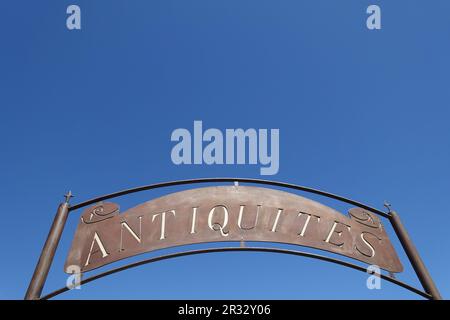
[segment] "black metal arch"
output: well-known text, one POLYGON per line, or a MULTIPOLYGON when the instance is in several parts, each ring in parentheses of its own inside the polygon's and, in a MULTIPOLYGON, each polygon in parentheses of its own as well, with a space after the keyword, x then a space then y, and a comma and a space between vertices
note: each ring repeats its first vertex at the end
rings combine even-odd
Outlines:
POLYGON ((389 214, 354 200, 320 190, 308 187, 276 181, 247 178, 203 178, 199 179, 193 179, 173 181, 153 184, 137 187, 116 192, 98 197, 70 206, 69 209, 71 211, 105 200, 129 194, 158 188, 182 185, 207 183, 230 182, 237 182, 257 184, 268 185, 287 188, 311 193, 323 196, 350 204, 370 211, 385 218, 389 218, 389 214))
MULTIPOLYGON (((262 252, 286 254, 311 258, 333 263, 366 273, 367 269, 358 265, 326 256, 306 252, 275 248, 253 247, 225 247, 221 248, 213 248, 194 250, 169 254, 161 256, 155 257, 132 263, 103 272, 80 281, 80 286, 116 273, 143 265, 155 262, 174 258, 207 253, 228 252, 262 252)), ((420 290, 394 278, 380 273, 380 278, 404 288, 425 298, 430 299, 433 297, 432 296, 420 290)), ((70 290, 68 287, 63 287, 42 297, 41 299, 46 300, 54 297, 70 290)))
MULTIPOLYGON (((237 182, 275 186, 312 193, 356 206, 388 219, 391 223, 425 291, 418 289, 391 277, 381 274, 381 278, 428 299, 441 299, 440 294, 397 214, 393 210, 387 213, 351 199, 320 190, 298 185, 275 181, 247 178, 202 178, 167 182, 152 184, 124 190, 101 196, 73 205, 69 205, 70 193, 66 196, 66 201, 60 204, 29 286, 24 299, 48 299, 69 290, 64 287, 41 297, 41 293, 69 213, 86 206, 105 200, 143 191, 165 187, 193 184, 210 183, 237 182)), ((233 247, 229 248, 211 248, 170 254, 152 258, 130 264, 95 275, 83 280, 80 284, 85 284, 112 274, 128 269, 149 263, 172 258, 203 253, 239 251, 282 253, 313 258, 348 267, 359 271, 366 272, 366 268, 347 262, 329 257, 305 252, 274 248, 248 247, 233 247)))

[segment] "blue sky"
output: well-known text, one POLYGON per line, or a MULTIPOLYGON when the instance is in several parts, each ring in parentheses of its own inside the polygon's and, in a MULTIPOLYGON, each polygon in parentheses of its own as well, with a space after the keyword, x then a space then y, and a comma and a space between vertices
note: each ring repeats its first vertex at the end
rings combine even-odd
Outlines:
MULTIPOLYGON (((192 128, 194 120, 202 120, 205 128, 280 128, 280 172, 267 178, 314 187, 353 198, 379 208, 388 199, 399 213, 444 297, 450 297, 448 234, 450 175, 449 122, 450 26, 448 1, 355 1, 269 0, 217 1, 196 0, 132 1, 1 1, 0 36, 0 118, 2 230, 0 236, 3 246, 0 281, 0 299, 23 298, 58 203, 69 188, 76 195, 75 202, 126 188, 162 181, 202 177, 231 176, 259 178, 259 166, 241 165, 203 166, 175 166, 170 160, 170 133, 177 128, 192 128), (368 4, 379 4, 382 10, 382 30, 369 32, 364 24, 368 4), (82 31, 66 30, 66 9, 69 4, 78 4, 82 11, 82 31)), ((380 291, 366 290, 364 274, 323 262, 285 255, 229 253, 196 256, 159 262, 112 276, 61 296, 68 299, 91 298, 237 298, 296 299, 321 298, 416 299, 416 295, 384 282, 380 291)), ((66 278, 62 268, 78 220, 74 213, 69 220, 44 292, 64 286, 66 278)), ((172 188, 118 199, 123 209, 179 188, 172 188)), ((419 284, 404 259, 405 271, 397 277, 412 284, 419 284)), ((395 241, 401 259, 405 256, 395 241)))

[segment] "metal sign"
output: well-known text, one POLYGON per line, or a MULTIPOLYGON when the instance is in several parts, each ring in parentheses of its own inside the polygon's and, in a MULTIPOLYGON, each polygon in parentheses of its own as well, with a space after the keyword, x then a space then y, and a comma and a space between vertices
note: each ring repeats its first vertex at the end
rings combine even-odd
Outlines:
POLYGON ((82 214, 66 264, 66 268, 75 265, 85 272, 125 258, 146 252, 169 247, 198 243, 229 241, 256 241, 273 242, 300 245, 320 249, 350 257, 392 272, 400 272, 404 269, 378 217, 361 208, 351 208, 348 217, 331 208, 306 198, 286 192, 264 188, 240 186, 220 186, 188 190, 172 194, 143 203, 120 214, 118 205, 108 202, 95 205, 86 209, 82 214))
POLYGON ((125 258, 160 249, 190 244, 216 242, 240 242, 241 246, 205 248, 166 254, 131 263, 83 278, 82 285, 127 269, 162 260, 191 255, 218 252, 274 252, 312 258, 344 266, 362 272, 367 272, 366 267, 328 256, 291 249, 272 247, 248 247, 244 242, 280 243, 315 248, 358 260, 366 264, 376 265, 390 273, 381 273, 379 277, 429 299, 438 299, 442 298, 427 269, 396 212, 389 209, 385 212, 356 201, 320 190, 281 182, 246 178, 207 178, 158 183, 120 191, 73 205, 68 202, 72 196, 70 192, 59 206, 24 299, 48 299, 69 290, 66 286, 42 296, 42 291, 69 214, 84 209, 79 218, 79 224, 65 266, 65 271, 69 273, 75 267, 84 273, 125 258), (144 203, 121 213, 118 205, 107 200, 126 195, 152 189, 184 185, 207 183, 225 183, 234 182, 234 186, 220 186, 194 189, 170 194, 144 203), (385 218, 391 225, 423 288, 416 288, 395 278, 392 273, 402 271, 403 267, 379 218, 385 218), (238 185, 244 183, 276 187, 305 192, 337 200, 350 206, 347 215, 314 201, 295 194, 273 189, 238 185))

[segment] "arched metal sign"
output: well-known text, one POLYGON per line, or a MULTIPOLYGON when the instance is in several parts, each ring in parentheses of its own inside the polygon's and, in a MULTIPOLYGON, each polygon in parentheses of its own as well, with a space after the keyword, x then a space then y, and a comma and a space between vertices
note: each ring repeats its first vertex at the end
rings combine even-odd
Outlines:
POLYGON ((348 217, 329 207, 303 197, 282 191, 264 188, 240 186, 218 186, 181 191, 146 202, 120 214, 118 205, 108 202, 95 205, 86 209, 81 217, 65 267, 75 265, 80 266, 83 273, 109 263, 142 253, 175 246, 198 243, 230 241, 252 241, 275 242, 306 246, 333 252, 377 266, 391 272, 401 272, 403 268, 378 217, 364 209, 350 208, 348 217))
MULTIPOLYGON (((252 179, 215 178, 170 182, 146 186, 115 193, 70 206, 67 199, 59 208, 25 298, 30 299, 41 298, 42 289, 69 211, 85 208, 79 218, 79 224, 65 266, 65 271, 69 273, 75 264, 84 273, 116 261, 150 251, 189 244, 231 241, 240 242, 250 241, 254 242, 281 243, 314 248, 338 254, 371 265, 377 265, 392 275, 381 275, 382 278, 431 299, 441 299, 437 289, 395 212, 384 212, 345 198, 314 189, 277 182, 252 179), (237 183, 233 186, 216 186, 192 189, 166 195, 146 202, 121 213, 118 204, 106 200, 131 193, 162 187, 207 182, 235 182, 270 185, 309 192, 339 200, 351 205, 346 215, 330 207, 296 194, 266 187, 242 186, 237 183), (392 224, 425 290, 414 288, 393 278, 392 273, 403 272, 403 267, 379 217, 387 218, 392 224)), ((146 263, 191 254, 224 251, 268 251, 306 256, 340 264, 364 272, 365 267, 328 257, 298 251, 270 248, 231 247, 196 250, 153 258, 108 271, 86 279, 81 283, 87 283, 104 276, 146 263)), ((69 289, 63 288, 42 297, 50 298, 69 289)))

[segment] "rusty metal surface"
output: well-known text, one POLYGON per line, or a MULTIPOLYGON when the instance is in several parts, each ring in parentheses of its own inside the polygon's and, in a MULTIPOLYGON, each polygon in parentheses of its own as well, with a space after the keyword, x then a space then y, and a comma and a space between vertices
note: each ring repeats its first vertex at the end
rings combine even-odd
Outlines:
POLYGON ((361 208, 352 208, 347 216, 331 208, 306 198, 282 191, 256 187, 232 186, 219 186, 194 189, 175 193, 152 200, 120 213, 117 205, 112 203, 101 203, 88 208, 82 214, 65 266, 78 265, 85 272, 116 261, 142 253, 159 249, 187 244, 228 241, 255 241, 274 242, 300 245, 320 249, 350 257, 392 272, 401 272, 403 268, 394 249, 391 244, 384 229, 377 216, 361 208))

